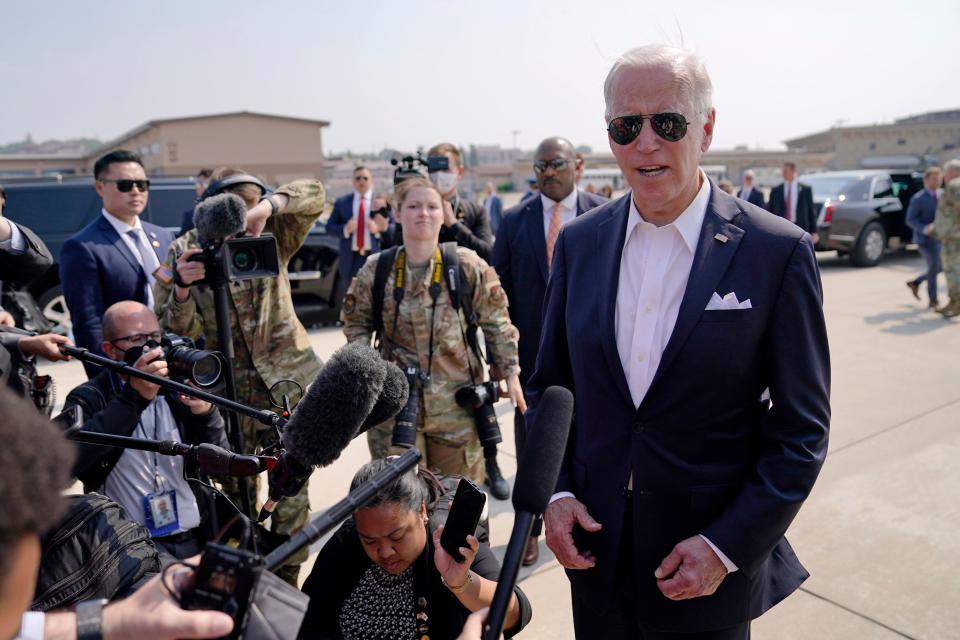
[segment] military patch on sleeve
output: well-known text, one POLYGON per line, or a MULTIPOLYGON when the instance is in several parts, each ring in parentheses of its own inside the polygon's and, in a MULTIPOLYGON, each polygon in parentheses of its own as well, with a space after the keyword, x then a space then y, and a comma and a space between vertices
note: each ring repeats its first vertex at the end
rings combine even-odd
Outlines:
POLYGON ((342 306, 343 313, 347 315, 351 315, 355 312, 356 308, 356 299, 354 294, 347 294, 344 299, 342 306))

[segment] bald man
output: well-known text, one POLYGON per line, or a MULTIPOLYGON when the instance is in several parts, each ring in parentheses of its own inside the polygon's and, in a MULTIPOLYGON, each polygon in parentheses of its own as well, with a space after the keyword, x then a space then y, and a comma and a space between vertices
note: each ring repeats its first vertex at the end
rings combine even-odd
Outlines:
MULTIPOLYGON (((148 452, 79 444, 74 473, 84 484, 84 491, 97 491, 120 503, 132 518, 147 528, 157 546, 179 559, 199 553, 203 545, 198 504, 184 476, 183 458, 148 452)), ((142 379, 121 375, 105 369, 90 380, 71 391, 64 407, 80 406, 86 419, 82 430, 158 440, 171 440, 193 444, 209 443, 228 448, 221 415, 210 403, 165 390, 142 379)), ((102 318, 103 336, 102 351, 112 360, 125 362, 140 371, 168 378, 168 365, 159 346, 162 333, 154 312, 137 301, 121 301, 109 307, 102 318)))

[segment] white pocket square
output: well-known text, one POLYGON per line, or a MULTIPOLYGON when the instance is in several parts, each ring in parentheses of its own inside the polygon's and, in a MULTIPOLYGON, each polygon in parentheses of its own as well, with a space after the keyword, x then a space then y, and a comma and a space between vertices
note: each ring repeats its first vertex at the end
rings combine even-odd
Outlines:
POLYGON ((707 305, 705 310, 709 311, 716 310, 728 310, 751 309, 752 305, 749 298, 741 302, 737 298, 736 294, 732 291, 721 298, 717 292, 713 293, 710 300, 707 305))

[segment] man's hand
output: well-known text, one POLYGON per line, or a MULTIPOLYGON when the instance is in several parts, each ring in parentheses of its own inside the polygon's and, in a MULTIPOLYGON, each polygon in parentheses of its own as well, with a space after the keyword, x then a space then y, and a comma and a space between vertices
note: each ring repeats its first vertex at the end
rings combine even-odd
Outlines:
POLYGON ((450 227, 456 223, 457 221, 453 211, 452 204, 448 201, 444 199, 442 204, 443 208, 443 226, 450 227))
POLYGON ((819 233, 815 232, 814 231, 811 235, 812 242, 815 246, 819 241, 819 237, 820 239, 819 233))
POLYGON ((62 353, 59 349, 60 345, 66 345, 73 346, 70 340, 65 336, 54 334, 42 334, 34 336, 25 336, 18 341, 18 347, 23 354, 29 356, 38 356, 50 361, 60 361, 69 360, 70 356, 62 353))
POLYGON ((509 398, 514 407, 520 409, 521 412, 525 413, 527 409, 524 396, 518 375, 511 375, 506 378, 506 390, 500 387, 500 398, 509 398))
POLYGON ((661 563, 654 573, 660 591, 668 598, 675 600, 689 599, 713 594, 726 576, 727 570, 723 563, 709 545, 698 534, 677 544, 671 552, 661 563))
MULTIPOLYGON (((166 362, 162 357, 163 351, 159 346, 143 353, 133 365, 135 369, 158 376, 164 377, 168 377, 168 367, 166 362)), ((138 378, 131 376, 129 383, 144 399, 151 401, 155 398, 160 389, 159 385, 154 384, 138 378)))
MULTIPOLYGON (((485 625, 489 612, 489 607, 486 607, 470 614, 465 623, 460 634, 456 640, 482 640, 485 625)), ((502 632, 499 637, 502 640, 504 637, 502 632)))
POLYGON ((578 525, 585 530, 592 533, 600 530, 603 526, 591 517, 583 504, 574 498, 570 497, 563 497, 549 504, 543 515, 544 522, 546 526, 546 543, 562 566, 569 569, 585 569, 595 567, 596 559, 590 551, 581 551, 576 548, 572 534, 574 526, 578 525))
POLYGON ((7 311, 0 309, 0 326, 15 327, 15 320, 13 316, 7 311))
POLYGON ((347 221, 344 227, 344 236, 347 237, 351 235, 356 231, 357 227, 357 222, 355 218, 351 218, 351 220, 347 221))
MULTIPOLYGON (((204 415, 210 412, 212 405, 210 402, 180 393, 178 397, 181 403, 182 403, 188 407, 192 414, 197 415, 204 415)), ((187 385, 195 388, 197 386, 190 381, 186 381, 187 385)))
POLYGON ((369 228, 370 232, 374 234, 383 232, 389 227, 389 220, 381 214, 374 214, 371 218, 369 228))
MULTIPOLYGON (((112 603, 103 609, 102 632, 104 640, 173 640, 179 638, 217 638, 227 634, 233 629, 233 619, 226 614, 216 611, 189 611, 181 609, 178 602, 172 598, 161 583, 162 575, 157 575, 127 599, 112 603)), ((174 592, 179 594, 194 578, 193 572, 185 568, 168 571, 168 583, 174 592)), ((188 562, 199 563, 199 555, 188 562)))

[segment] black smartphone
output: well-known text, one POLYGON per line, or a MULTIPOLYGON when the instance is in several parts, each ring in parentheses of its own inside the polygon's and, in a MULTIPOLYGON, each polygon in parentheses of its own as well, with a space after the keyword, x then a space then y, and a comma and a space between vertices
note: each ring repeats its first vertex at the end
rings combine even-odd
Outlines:
POLYGON ((69 435, 81 429, 83 425, 83 416, 81 407, 78 405, 73 405, 51 419, 60 426, 64 430, 65 435, 69 435))
POLYGON ((464 556, 460 553, 459 548, 468 546, 466 541, 467 535, 475 535, 476 529, 479 523, 486 500, 485 494, 472 482, 468 479, 462 478, 459 483, 440 539, 441 546, 458 562, 463 562, 464 556))

